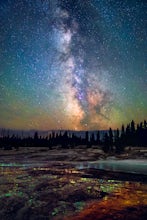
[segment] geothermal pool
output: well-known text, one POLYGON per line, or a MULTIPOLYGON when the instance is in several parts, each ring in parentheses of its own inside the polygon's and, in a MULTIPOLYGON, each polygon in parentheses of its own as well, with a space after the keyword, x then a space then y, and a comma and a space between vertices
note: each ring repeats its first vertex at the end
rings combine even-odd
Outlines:
POLYGON ((106 170, 112 171, 132 173, 142 174, 147 175, 147 160, 145 159, 132 159, 118 160, 115 158, 113 159, 99 160, 95 162, 83 162, 79 163, 76 167, 78 169, 85 169, 90 168, 106 170))

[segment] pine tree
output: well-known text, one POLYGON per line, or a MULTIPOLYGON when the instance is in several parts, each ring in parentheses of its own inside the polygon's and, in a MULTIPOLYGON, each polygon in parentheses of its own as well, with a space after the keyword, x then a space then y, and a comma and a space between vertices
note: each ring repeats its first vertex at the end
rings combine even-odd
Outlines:
POLYGON ((112 153, 113 149, 113 133, 111 127, 109 130, 109 142, 110 150, 112 153))
POLYGON ((106 154, 107 153, 110 151, 109 138, 108 134, 106 133, 105 132, 103 143, 104 143, 103 150, 106 154))
POLYGON ((100 133, 101 132, 97 131, 96 138, 96 142, 99 146, 100 142, 100 133))

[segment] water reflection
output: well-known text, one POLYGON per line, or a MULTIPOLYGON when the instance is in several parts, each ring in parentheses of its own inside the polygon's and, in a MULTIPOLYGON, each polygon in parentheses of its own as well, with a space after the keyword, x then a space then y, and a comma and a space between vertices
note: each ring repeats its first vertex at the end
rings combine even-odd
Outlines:
POLYGON ((143 159, 144 160, 101 160, 94 162, 81 162, 75 167, 78 169, 92 168, 97 169, 107 170, 114 171, 118 171, 134 173, 143 174, 147 175, 147 160, 143 159))

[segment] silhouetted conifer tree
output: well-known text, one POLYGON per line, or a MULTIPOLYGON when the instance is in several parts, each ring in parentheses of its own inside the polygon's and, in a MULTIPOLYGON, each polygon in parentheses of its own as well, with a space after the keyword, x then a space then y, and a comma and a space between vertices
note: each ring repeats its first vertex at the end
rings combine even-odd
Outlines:
POLYGON ((120 142, 121 146, 125 146, 126 144, 126 138, 125 129, 124 125, 122 125, 121 132, 120 142))
POLYGON ((113 133, 111 127, 109 130, 109 142, 110 150, 112 153, 113 149, 113 133))
POLYGON ((93 145, 95 145, 95 138, 94 133, 92 133, 90 139, 90 143, 91 147, 93 145))
POLYGON ((118 128, 115 133, 115 149, 116 147, 115 151, 118 155, 119 154, 123 152, 124 148, 122 144, 119 130, 118 128))
POLYGON ((144 129, 147 129, 147 123, 145 119, 144 122, 144 129))
POLYGON ((98 145, 101 144, 100 137, 100 133, 101 132, 97 131, 96 138, 96 142, 98 145))
POLYGON ((35 132, 34 136, 34 140, 38 140, 38 132, 35 132))
POLYGON ((105 133, 103 143, 104 144, 103 149, 104 152, 107 153, 110 151, 109 141, 109 137, 107 133, 105 133))

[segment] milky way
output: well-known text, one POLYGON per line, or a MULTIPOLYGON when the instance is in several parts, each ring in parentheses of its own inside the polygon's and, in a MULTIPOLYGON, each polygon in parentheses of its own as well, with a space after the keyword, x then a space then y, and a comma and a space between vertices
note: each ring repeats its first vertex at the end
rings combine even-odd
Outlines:
POLYGON ((146 58, 145 54, 147 49, 146 42, 147 33, 145 28, 146 24, 146 5, 145 1, 137 0, 131 1, 127 0, 123 1, 119 0, 53 0, 22 0, 18 1, 14 0, 2 0, 0 4, 0 20, 1 32, 0 36, 1 46, 0 58, 1 62, 0 71, 0 127, 18 129, 38 129, 42 130, 51 129, 74 129, 78 130, 99 129, 115 128, 120 127, 122 123, 127 123, 133 119, 137 122, 146 119, 147 107, 147 89, 146 58))

